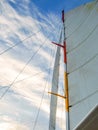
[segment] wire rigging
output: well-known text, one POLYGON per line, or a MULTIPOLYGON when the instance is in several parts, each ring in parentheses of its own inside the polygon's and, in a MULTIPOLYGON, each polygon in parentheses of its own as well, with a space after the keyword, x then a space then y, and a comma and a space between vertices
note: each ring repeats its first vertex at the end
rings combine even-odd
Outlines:
MULTIPOLYGON (((1 96, 0 99, 1 100, 9 90, 13 85, 18 78, 21 74, 22 72, 23 74, 23 72, 27 66, 31 61, 33 58, 44 45, 45 44, 47 40, 45 40, 40 46, 37 50, 30 58, 27 62, 19 73, 9 86, 1 96)), ((48 40, 48 38, 50 35, 50 33, 47 38, 48 40)), ((55 31, 55 30, 54 29, 54 31, 55 31)))
POLYGON ((45 44, 45 40, 44 43, 43 42, 34 54, 33 54, 24 66, 23 68, 16 77, 13 81, 5 91, 0 98, 1 100, 4 96, 12 86, 20 75, 24 70, 29 63, 30 63, 33 58, 37 53, 43 46, 45 44))
POLYGON ((8 48, 2 52, 0 54, 1 55, 9 51, 21 43, 22 43, 27 40, 41 31, 40 29, 39 31, 30 35, 21 41, 12 46, 8 48))
MULTIPOLYGON (((12 46, 8 48, 2 52, 0 54, 1 55, 9 51, 21 43, 22 43, 30 38, 40 32, 41 32, 41 28, 39 31, 38 29, 38 32, 32 34, 27 37, 21 41, 12 46)), ((55 31, 55 30, 54 29, 54 31, 55 31)))
MULTIPOLYGON (((45 82, 46 82, 45 85, 41 99, 40 103, 37 114, 33 127, 33 130, 35 130, 37 123, 39 115, 41 108, 42 103, 44 98, 45 92, 47 85, 47 84, 49 81, 49 76, 48 76, 45 82)), ((48 75, 50 75, 50 68, 48 71, 48 75)), ((51 68, 52 60, 49 60, 51 61, 50 66, 51 68)), ((51 53, 50 56, 52 53, 51 51, 51 53)))
POLYGON ((44 97, 47 84, 47 82, 48 78, 45 83, 45 85, 41 99, 40 103, 37 114, 33 127, 33 130, 35 130, 37 123, 40 111, 43 100, 44 97))
MULTIPOLYGON (((23 72, 28 65, 34 57, 43 46, 46 41, 42 44, 41 44, 39 48, 37 48, 39 49, 35 51, 33 55, 32 55, 24 66, 21 70, 17 75, 15 78, 5 91, 1 96, 0 99, 1 100, 6 94, 13 86, 16 82, 16 81, 18 78, 23 72)), ((42 104, 44 98, 45 92, 47 86, 48 78, 47 78, 44 89, 42 95, 38 110, 36 118, 34 123, 33 130, 35 130, 35 129, 38 119, 42 104)), ((8 48, 2 52, 0 54, 1 55, 9 51, 21 43, 32 37, 32 36, 38 34, 36 33, 40 32, 40 30, 34 34, 31 35, 21 41, 14 45, 8 48)), ((50 74, 50 67, 49 69, 49 73, 47 74, 50 74)))
POLYGON ((24 70, 28 64, 29 64, 32 59, 40 49, 42 46, 42 44, 39 48, 32 56, 24 66, 23 68, 16 77, 13 81, 5 91, 1 96, 0 98, 1 100, 4 96, 12 86, 20 75, 24 70))
MULTIPOLYGON (((37 33, 41 32, 41 29, 34 33, 32 32, 33 34, 32 34, 27 37, 26 38, 15 44, 16 44, 8 48, 2 52, 0 54, 1 55, 9 51, 20 44, 20 43, 22 43, 33 36, 33 35, 36 35, 37 33)), ((14 12, 12 11, 15 17, 15 15, 14 12)), ((13 31, 12 29, 11 30, 13 31)), ((3 4, 3 2, 2 3, 3 4)), ((54 29, 54 28, 52 27, 54 29)), ((3 8, 4 8, 4 7, 3 8)), ((5 9, 4 9, 5 10, 5 9)), ((26 23, 25 23, 26 24, 26 23)), ((36 24, 36 23, 35 24, 36 24)))
MULTIPOLYGON (((47 86, 48 80, 49 80, 48 77, 49 77, 48 75, 46 82, 43 92, 43 93, 39 107, 37 115, 33 126, 33 130, 35 130, 38 119, 38 118, 40 111, 43 99, 44 98, 45 90, 47 86)), ((51 61, 50 66, 51 68, 52 60, 49 60, 51 61)), ((49 71, 48 74, 49 76, 50 72, 50 68, 48 71, 49 71)), ((51 53, 50 56, 52 53, 51 51, 51 53)))
MULTIPOLYGON (((13 84, 16 84, 25 80, 29 79, 38 75, 42 73, 45 73, 41 71, 42 72, 38 72, 33 75, 27 77, 23 79, 17 81, 13 84)), ((48 71, 53 69, 54 68, 52 65, 51 67, 46 69, 45 71, 48 71)), ((60 65, 59 63, 57 66, 54 66, 56 67, 60 65)))

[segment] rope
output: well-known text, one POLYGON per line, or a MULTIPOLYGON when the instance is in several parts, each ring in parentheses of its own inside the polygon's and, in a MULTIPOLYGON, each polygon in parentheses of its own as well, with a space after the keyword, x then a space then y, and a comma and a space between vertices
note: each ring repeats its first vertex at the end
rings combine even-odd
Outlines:
MULTIPOLYGON (((40 111, 43 99, 45 92, 46 87, 47 85, 48 79, 47 77, 46 83, 44 88, 43 93, 39 107, 37 115, 34 123, 33 130, 35 130, 36 125, 38 120, 38 118, 40 111)), ((48 75, 49 75, 50 74, 50 70, 49 68, 48 75)), ((52 63, 52 62, 51 60, 50 67, 52 63)), ((51 54, 50 53, 50 55, 51 55, 51 54)), ((49 77, 50 76, 48 76, 48 77, 49 77)))
MULTIPOLYGON (((39 115, 41 108, 41 107, 45 93, 46 87, 47 87, 48 79, 49 76, 48 76, 46 81, 45 85, 41 99, 41 100, 38 110, 36 118, 33 126, 33 130, 35 130, 37 123, 39 115)), ((50 74, 50 68, 48 71, 48 75, 50 74)), ((51 63, 50 64, 51 66, 51 63)))
MULTIPOLYGON (((42 72, 38 72, 33 75, 27 77, 23 79, 17 81, 13 84, 16 84, 23 81, 27 79, 29 79, 38 75, 42 73, 45 73, 41 71, 42 72)), ((52 65, 51 67, 46 69, 45 71, 48 71, 54 69, 54 68, 52 65)), ((57 66, 54 66, 56 67, 60 65, 59 63, 57 66)))
POLYGON ((0 53, 0 55, 1 55, 9 51, 21 43, 22 43, 33 36, 40 32, 42 30, 40 30, 37 32, 32 34, 21 41, 12 46, 0 53))
POLYGON ((46 79, 46 82, 43 92, 41 99, 41 100, 38 110, 36 118, 33 126, 33 130, 35 130, 35 128, 37 124, 38 119, 41 107, 43 100, 45 92, 47 81, 46 79))
POLYGON ((43 46, 45 44, 45 40, 44 43, 41 44, 41 45, 37 50, 30 58, 26 64, 25 64, 23 68, 16 77, 13 81, 5 91, 1 96, 0 99, 1 100, 8 91, 12 86, 20 75, 31 61, 33 58, 43 46))
MULTIPOLYGON (((25 69, 29 63, 30 63, 33 58, 44 45, 45 44, 47 40, 45 40, 40 46, 37 51, 33 54, 24 66, 23 68, 12 82, 2 95, 1 94, 0 101, 4 96, 9 90, 18 78, 25 69)), ((48 40, 48 38, 50 35, 50 33, 47 38, 48 40)), ((55 30, 54 29, 54 31, 55 31, 55 30)), ((30 36, 29 35, 29 37, 30 37, 30 36)), ((12 48, 12 47, 11 46, 11 48, 12 48)))

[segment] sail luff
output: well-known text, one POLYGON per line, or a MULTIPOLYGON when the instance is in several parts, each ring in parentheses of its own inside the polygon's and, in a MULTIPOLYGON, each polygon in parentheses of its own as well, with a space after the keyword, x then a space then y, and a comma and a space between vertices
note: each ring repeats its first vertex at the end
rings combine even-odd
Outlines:
MULTIPOLYGON (((56 93, 58 93, 58 87, 59 73, 59 69, 60 55, 60 48, 62 47, 57 46, 57 50, 55 58, 54 68, 52 81, 52 85, 51 92, 56 93)), ((57 104, 57 96, 56 96, 52 94, 51 94, 50 109, 50 113, 49 126, 49 130, 55 130, 56 122, 56 118, 57 104)), ((61 43, 62 31, 61 32, 59 42, 60 43, 61 43)))

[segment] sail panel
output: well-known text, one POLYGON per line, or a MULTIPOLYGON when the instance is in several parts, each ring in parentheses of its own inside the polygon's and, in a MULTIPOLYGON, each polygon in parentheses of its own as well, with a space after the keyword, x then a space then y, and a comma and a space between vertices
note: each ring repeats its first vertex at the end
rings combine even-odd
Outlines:
POLYGON ((67 49, 68 65, 68 69, 69 77, 68 75, 69 81, 69 102, 71 106, 70 109, 70 124, 71 130, 75 130, 74 129, 84 118, 92 108, 98 104, 98 78, 97 80, 98 74, 98 27, 98 1, 93 1, 95 2, 92 2, 83 6, 79 7, 76 9, 65 14, 66 22, 65 20, 66 32, 66 36, 68 36, 67 41, 66 39, 67 45, 67 49), (79 14, 80 12, 80 16, 79 14))
POLYGON ((87 10, 86 5, 82 5, 81 7, 78 7, 71 11, 69 12, 71 13, 67 13, 65 17, 65 21, 66 31, 66 36, 67 38, 71 36, 69 35, 72 35, 74 31, 75 31, 84 23, 86 19, 89 15, 91 12, 92 11, 87 10), (74 23, 75 26, 73 26, 74 23), (84 14, 85 12, 85 16, 84 14), (78 20, 75 20, 76 19, 78 20))
MULTIPOLYGON (((69 60, 68 65, 68 72, 70 73, 74 71, 80 67, 84 65, 89 62, 91 61, 89 60, 94 60, 92 59, 98 55, 98 47, 97 49, 98 45, 98 35, 97 37, 98 31, 98 27, 95 27, 95 28, 91 34, 90 36, 85 39, 84 40, 84 41, 77 46, 73 51, 68 54, 68 62, 69 60)), ((82 34, 80 33, 79 33, 80 35, 82 34)), ((68 41, 67 43, 69 43, 68 41)))
MULTIPOLYGON (((66 27, 66 32, 67 44, 68 42, 67 48, 68 52, 72 50, 79 44, 88 37, 89 34, 90 36, 90 32, 91 34, 93 30, 97 25, 98 24, 95 20, 95 17, 98 17, 97 13, 98 15, 97 7, 98 9, 98 3, 97 5, 95 1, 94 3, 96 4, 92 4, 96 6, 92 6, 92 9, 89 9, 87 5, 85 5, 85 9, 82 15, 81 14, 82 7, 81 10, 78 11, 76 9, 76 12, 74 12, 73 16, 77 14, 80 11, 80 15, 79 16, 77 15, 77 17, 72 17, 74 18, 72 19, 71 20, 71 27, 67 28, 66 27), (72 35, 69 35, 69 31, 70 33, 72 35)), ((69 26, 65 21, 65 26, 69 27, 67 26, 69 26)), ((65 17, 67 21, 67 16, 65 16, 65 17)), ((91 4, 90 2, 89 7, 91 4)))
POLYGON ((87 100, 85 99, 89 98, 98 92, 98 80, 97 82, 98 78, 97 80, 98 74, 98 69, 97 71, 96 67, 97 69, 98 57, 96 57, 95 60, 94 60, 89 64, 85 66, 79 70, 78 70, 69 76, 69 84, 70 100, 70 104, 73 105, 74 105, 78 103, 83 101, 81 100, 87 100), (93 68, 91 67, 94 66, 93 68))

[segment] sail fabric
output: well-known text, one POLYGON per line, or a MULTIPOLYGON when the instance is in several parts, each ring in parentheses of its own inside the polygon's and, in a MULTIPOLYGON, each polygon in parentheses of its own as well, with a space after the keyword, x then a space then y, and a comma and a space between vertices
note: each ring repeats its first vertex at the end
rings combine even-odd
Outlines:
MULTIPOLYGON (((58 87, 59 75, 59 71, 60 57, 60 48, 58 45, 57 48, 54 64, 54 68, 52 81, 52 85, 51 92, 56 93, 57 95, 58 91, 58 87)), ((57 96, 51 94, 50 109, 50 117, 49 126, 49 130, 55 130, 56 122, 56 118, 57 104, 57 96)), ((61 42, 62 34, 62 30, 61 32, 59 42, 60 44, 61 42)))
POLYGON ((77 130, 82 130, 80 129, 87 130, 97 130, 98 128, 98 104, 97 106, 93 108, 93 111, 92 109, 81 123, 80 121, 80 124, 74 129, 77 130))
POLYGON ((84 118, 91 109, 98 104, 98 0, 97 0, 81 6, 65 14, 65 24, 66 28, 65 32, 66 34, 67 52, 68 66, 69 92, 69 102, 72 107, 70 107, 70 126, 71 130, 73 130, 84 118))

